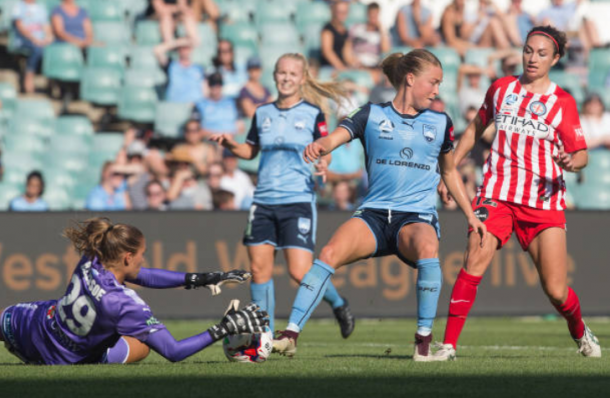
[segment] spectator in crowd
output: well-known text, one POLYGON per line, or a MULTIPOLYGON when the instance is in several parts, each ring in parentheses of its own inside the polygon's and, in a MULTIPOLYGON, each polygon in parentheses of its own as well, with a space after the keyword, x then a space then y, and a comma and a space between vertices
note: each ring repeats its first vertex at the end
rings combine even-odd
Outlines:
POLYGON ((42 175, 39 171, 32 171, 27 175, 26 184, 26 189, 24 194, 12 200, 9 205, 9 211, 45 211, 49 210, 48 204, 41 198, 44 192, 44 181, 42 175))
POLYGON ((394 38, 394 42, 399 46, 408 46, 414 48, 421 48, 427 46, 436 46, 440 41, 440 37, 434 29, 433 24, 432 12, 421 4, 421 0, 413 0, 411 4, 406 5, 400 8, 398 12, 393 30, 394 38))
POLYGON ((170 165, 170 175, 171 179, 169 188, 167 192, 167 198, 170 210, 212 210, 212 198, 210 190, 204 183, 200 183, 193 164, 193 160, 188 150, 181 148, 175 148, 165 157, 170 165))
POLYGON ((381 74, 380 80, 372 89, 369 97, 369 101, 375 104, 388 102, 392 101, 396 94, 396 90, 395 89, 384 74, 381 74))
POLYGON ((205 98, 196 104, 196 112, 199 116, 203 135, 206 139, 210 134, 224 133, 234 135, 243 131, 244 127, 240 121, 238 116, 238 112, 234 99, 223 96, 223 76, 219 73, 214 73, 208 77, 209 94, 209 98, 205 98))
POLYGON ((336 149, 333 153, 332 161, 328 168, 327 175, 327 182, 331 183, 345 181, 358 184, 364 175, 364 152, 360 141, 354 140, 336 149))
POLYGON ((92 211, 114 211, 131 210, 131 204, 129 196, 127 192, 127 183, 123 174, 117 171, 113 162, 108 161, 103 165, 100 184, 91 191, 86 199, 85 208, 92 211))
POLYGON ((585 99, 583 106, 583 111, 581 115, 581 126, 584 132, 588 149, 610 149, 610 112, 607 112, 604 104, 600 96, 596 94, 592 94, 585 99))
POLYGON ((192 55, 193 47, 190 38, 178 38, 155 46, 154 53, 160 66, 164 69, 168 77, 168 85, 165 96, 165 100, 170 102, 191 103, 196 103, 204 98, 204 93, 206 89, 204 72, 203 67, 194 64, 192 60, 192 55), (177 49, 178 57, 176 60, 171 60, 168 56, 168 52, 177 49))
POLYGON ((503 16, 501 11, 495 6, 491 0, 479 0, 479 11, 474 15, 469 15, 466 11, 465 0, 453 0, 453 2, 447 6, 442 15, 440 28, 442 37, 447 44, 452 47, 463 57, 469 48, 477 46, 486 47, 494 47, 500 49, 509 48, 510 44, 507 37, 502 20, 503 16))
POLYGON ((145 193, 145 187, 152 177, 148 170, 145 160, 146 155, 148 150, 145 144, 140 140, 133 140, 126 146, 124 158, 120 152, 115 162, 114 171, 126 176, 127 186, 127 192, 132 206, 132 210, 143 210, 147 208, 147 199, 145 193))
POLYGON ((186 36, 190 38, 193 46, 197 47, 200 42, 197 29, 197 22, 192 9, 189 5, 187 0, 149 0, 149 6, 145 13, 146 16, 155 16, 159 21, 162 40, 167 43, 174 42, 176 27, 182 23, 186 31, 186 36))
POLYGON ((598 47, 601 45, 598 32, 594 22, 582 16, 578 11, 579 6, 584 2, 581 0, 576 0, 567 2, 564 0, 551 0, 551 5, 540 12, 537 19, 539 25, 551 25, 560 30, 566 32, 570 36, 577 36, 586 54, 593 47, 598 47))
POLYGON ((349 183, 345 181, 340 181, 335 183, 332 190, 332 194, 333 202, 329 206, 329 210, 349 211, 353 211, 355 207, 355 191, 353 187, 349 183))
POLYGON ((65 0, 53 10, 51 20, 53 32, 58 41, 72 44, 83 49, 93 44, 93 30, 91 21, 86 10, 78 6, 75 0, 65 0))
POLYGON ((446 111, 446 105, 443 99, 439 97, 436 97, 432 102, 429 108, 431 110, 441 113, 446 111))
POLYGON ((213 201, 215 210, 230 211, 237 210, 237 207, 235 205, 235 195, 230 191, 221 189, 213 192, 213 201))
POLYGON ((146 209, 149 210, 164 211, 168 209, 167 202, 167 194, 163 184, 157 179, 148 181, 145 187, 146 201, 147 204, 146 209))
POLYGON ((54 39, 50 25, 47 11, 44 5, 36 3, 36 0, 21 0, 15 4, 12 13, 12 22, 16 32, 15 39, 15 47, 23 50, 29 53, 27 60, 23 84, 24 91, 29 94, 34 93, 35 89, 34 80, 35 74, 42 57, 44 47, 52 43, 54 39))
POLYGON ((254 115, 256 108, 260 105, 270 102, 272 98, 270 91, 260 82, 262 72, 260 59, 257 57, 252 57, 247 61, 248 80, 240 92, 238 99, 239 104, 242 114, 247 118, 251 119, 254 115))
POLYGON ((215 162, 210 165, 208 175, 207 182, 206 180, 208 186, 212 192, 217 191, 221 189, 221 180, 225 172, 223 164, 220 162, 215 162))
POLYGON ((220 10, 218 6, 214 0, 192 0, 191 5, 195 19, 199 22, 204 22, 210 24, 215 31, 217 31, 218 23, 220 16, 220 10))
POLYGON ((182 150, 183 149, 189 153, 192 159, 192 163, 199 175, 203 176, 207 176, 209 166, 216 161, 216 151, 213 145, 203 141, 203 135, 199 121, 192 119, 185 123, 184 130, 184 141, 186 142, 177 145, 175 148, 182 150))
POLYGON ((512 0, 505 18, 504 19, 506 32, 513 47, 522 47, 525 42, 528 33, 534 26, 535 22, 535 18, 527 13, 522 8, 522 0, 512 0))
POLYGON ((221 73, 224 86, 222 92, 224 96, 234 99, 238 97, 241 90, 248 80, 248 74, 246 70, 246 66, 238 63, 235 59, 234 48, 232 42, 226 39, 220 39, 217 48, 217 53, 213 60, 214 72, 221 73))
POLYGON ((244 210, 249 208, 254 194, 254 186, 249 176, 244 172, 238 168, 238 159, 233 153, 226 149, 223 152, 223 159, 224 173, 220 182, 220 188, 233 193, 236 208, 244 210))
POLYGON ((480 106, 484 102, 486 90, 482 85, 482 77, 485 73, 485 70, 476 65, 462 64, 458 70, 458 76, 457 87, 458 93, 460 114, 464 116, 468 108, 480 106))
POLYGON ((381 60, 381 56, 389 51, 391 46, 389 36, 382 26, 379 19, 380 8, 378 3, 374 2, 367 5, 367 21, 363 24, 355 24, 350 28, 348 37, 352 45, 354 59, 356 66, 371 70, 375 70, 381 60))
POLYGON ((340 72, 350 68, 355 65, 352 52, 352 45, 345 22, 348 16, 350 3, 342 1, 336 1, 331 4, 331 21, 324 26, 321 32, 321 67, 331 67, 340 72))

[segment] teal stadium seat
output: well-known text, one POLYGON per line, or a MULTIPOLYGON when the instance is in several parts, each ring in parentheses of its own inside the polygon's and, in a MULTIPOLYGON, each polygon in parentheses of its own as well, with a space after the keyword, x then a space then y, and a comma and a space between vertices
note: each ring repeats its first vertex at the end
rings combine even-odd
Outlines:
POLYGON ((54 43, 44 48, 42 67, 43 74, 47 77, 53 79, 68 82, 77 82, 81 79, 81 74, 84 62, 82 51, 77 47, 71 44, 65 43, 54 43))
POLYGON ((270 47, 278 45, 287 46, 300 46, 300 35, 296 28, 292 23, 288 22, 280 23, 282 22, 271 22, 264 25, 259 28, 261 39, 261 47, 270 47))
POLYGON ((158 21, 141 21, 136 24, 135 33, 136 42, 138 46, 152 46, 162 42, 160 30, 158 21))
POLYGON ((19 185, 8 183, 4 181, 0 183, 0 211, 4 211, 8 210, 10 202, 15 198, 23 193, 22 189, 19 185))
POLYGON ((589 55, 588 89, 593 92, 602 93, 606 90, 606 84, 610 71, 610 49, 607 49, 592 49, 589 55))
POLYGON ((57 135, 80 136, 85 136, 89 137, 94 135, 94 131, 93 126, 91 122, 88 117, 82 116, 62 116, 57 118, 55 126, 55 131, 57 135))
POLYGON ((324 24, 330 21, 331 17, 330 8, 325 2, 299 2, 297 5, 297 10, 295 16, 295 20, 297 28, 301 34, 305 34, 305 27, 311 24, 324 24))
POLYGON ((283 5, 289 2, 285 2, 282 4, 276 4, 275 2, 263 1, 258 4, 254 17, 256 25, 260 28, 265 26, 266 24, 287 23, 291 21, 292 15, 292 9, 283 5))
POLYGON ((49 149, 52 153, 67 152, 84 155, 87 155, 91 151, 92 137, 83 135, 55 135, 49 138, 49 149))
POLYGON ((110 47, 89 47, 87 55, 87 66, 91 67, 110 68, 115 69, 121 73, 122 76, 126 66, 126 61, 124 52, 120 48, 110 47))
POLYGON ((130 56, 130 69, 135 70, 139 70, 154 71, 156 85, 162 85, 166 83, 167 77, 163 70, 160 67, 153 51, 153 47, 149 46, 137 46, 132 49, 130 56))
MULTIPOLYGON (((88 9, 89 16, 92 22, 109 21, 124 21, 125 17, 124 9, 120 2, 115 0, 98 0, 90 3, 88 9)), ((123 0, 123 3, 126 3, 126 0, 123 0)))
POLYGON ((324 23, 311 23, 303 28, 302 36, 304 41, 305 55, 308 57, 316 59, 320 58, 321 52, 321 33, 324 23))
POLYGON ((121 21, 101 21, 97 22, 92 22, 95 40, 105 44, 107 46, 116 48, 120 50, 125 54, 126 54, 131 41, 131 33, 127 24, 121 21))
POLYGON ((577 103, 578 104, 583 104, 585 97, 585 92, 584 88, 580 83, 580 79, 572 74, 559 70, 552 70, 549 74, 550 79, 562 88, 569 90, 571 94, 577 103))
POLYGON ((220 39, 226 39, 232 42, 234 46, 249 47, 256 51, 258 50, 258 34, 256 29, 253 25, 240 23, 240 24, 222 25, 220 29, 220 39))
POLYGON ((47 138, 54 134, 54 121, 43 121, 35 119, 30 119, 18 117, 13 117, 9 123, 8 130, 8 135, 16 135, 30 137, 28 136, 43 138, 47 138))
POLYGON ((80 180, 79 175, 82 173, 72 173, 60 167, 46 167, 43 172, 43 176, 47 184, 55 186, 60 187, 67 190, 72 190, 79 184, 80 180))
POLYGON ((367 5, 362 3, 356 2, 351 2, 348 17, 345 24, 349 27, 355 24, 359 24, 366 23, 367 19, 367 5))
POLYGON ((434 54, 442 63, 444 72, 451 71, 457 73, 458 69, 461 64, 461 59, 458 53, 453 48, 447 47, 440 47, 436 48, 428 48, 428 50, 434 54))
POLYGON ((251 23, 251 12, 248 7, 243 7, 239 2, 233 1, 223 1, 218 4, 220 11, 221 16, 224 18, 225 23, 231 24, 236 23, 251 23))
POLYGON ((43 163, 40 157, 36 154, 29 151, 19 151, 16 150, 12 151, 3 152, 2 157, 3 165, 6 171, 13 170, 19 170, 25 172, 29 172, 33 170, 42 170, 43 163))
POLYGON ((39 136, 30 134, 26 135, 18 134, 10 134, 3 138, 2 146, 5 151, 10 151, 25 152, 33 154, 40 154, 44 153, 47 149, 43 138, 39 136))
POLYGON ((350 80, 359 86, 367 88, 368 90, 372 89, 375 83, 370 73, 366 71, 362 70, 348 70, 343 72, 339 73, 338 78, 341 80, 350 80))
POLYGON ((124 80, 125 85, 141 87, 155 88, 159 84, 157 83, 158 77, 157 72, 153 69, 129 69, 125 71, 124 80))
POLYGON ((155 131, 163 135, 164 136, 177 138, 182 135, 182 128, 185 122, 189 120, 192 113, 193 104, 189 104, 166 102, 158 102, 155 117, 155 131))
POLYGON ((82 99, 92 102, 94 104, 102 106, 113 106, 118 104, 121 87, 121 73, 115 69, 109 68, 104 68, 88 67, 83 72, 83 76, 80 87, 80 94, 82 99))
POLYGON ((95 152, 112 152, 114 157, 122 147, 124 142, 124 135, 119 133, 103 132, 99 132, 94 135, 92 147, 95 148, 95 152))
POLYGON ((155 119, 156 106, 158 99, 155 90, 149 88, 128 86, 124 86, 119 97, 118 112, 119 117, 126 120, 143 123, 152 123, 155 119))
POLYGON ((43 157, 45 168, 55 168, 65 170, 70 173, 81 173, 89 167, 89 163, 87 153, 75 151, 72 150, 75 148, 68 148, 70 149, 61 151, 59 150, 47 153, 43 157))
POLYGON ((2 117, 9 121, 15 111, 17 100, 17 90, 12 84, 8 83, 0 82, 0 100, 2 103, 2 108, 0 109, 0 113, 2 117))
POLYGON ((46 201, 49 206, 49 210, 54 211, 63 211, 71 209, 72 206, 70 194, 64 189, 60 187, 56 187, 51 185, 46 187, 42 198, 46 201))
POLYGON ((51 104, 51 102, 45 99, 19 99, 17 102, 15 112, 15 117, 23 119, 37 120, 43 122, 47 122, 52 125, 54 122, 56 117, 55 112, 51 104))

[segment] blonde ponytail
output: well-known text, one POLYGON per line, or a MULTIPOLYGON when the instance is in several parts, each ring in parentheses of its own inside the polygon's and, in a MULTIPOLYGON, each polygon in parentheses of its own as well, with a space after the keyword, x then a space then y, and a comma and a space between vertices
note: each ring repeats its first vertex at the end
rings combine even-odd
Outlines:
POLYGON ((330 99, 339 105, 345 99, 347 99, 347 93, 341 82, 320 82, 313 78, 309 70, 309 64, 306 58, 301 53, 286 53, 279 58, 275 66, 276 72, 279 63, 283 58, 288 58, 300 61, 303 66, 303 73, 305 78, 305 82, 301 87, 301 93, 304 100, 320 108, 325 115, 329 115, 332 112, 330 108, 327 100, 330 99))
POLYGON ((82 222, 76 222, 74 226, 65 229, 63 235, 69 239, 78 253, 91 258, 96 257, 106 266, 110 266, 120 260, 122 254, 127 252, 135 254, 140 248, 143 242, 144 237, 141 231, 137 228, 133 226, 125 224, 112 224, 108 218, 101 217, 86 220, 82 222))

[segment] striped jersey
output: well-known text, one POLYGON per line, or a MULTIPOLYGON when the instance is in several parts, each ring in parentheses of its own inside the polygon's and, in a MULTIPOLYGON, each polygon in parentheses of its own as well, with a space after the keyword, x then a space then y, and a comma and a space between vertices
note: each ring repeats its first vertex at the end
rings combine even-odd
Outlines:
POLYGON ((552 82, 545 94, 536 94, 526 91, 521 85, 517 76, 510 76, 499 79, 491 85, 479 113, 482 123, 487 126, 493 119, 496 127, 496 133, 489 156, 483 169, 484 181, 478 192, 478 196, 505 201, 545 210, 565 210, 565 185, 561 168, 553 161, 553 156, 557 154, 559 147, 563 146, 566 153, 570 153, 587 148, 575 101, 572 96, 552 82))

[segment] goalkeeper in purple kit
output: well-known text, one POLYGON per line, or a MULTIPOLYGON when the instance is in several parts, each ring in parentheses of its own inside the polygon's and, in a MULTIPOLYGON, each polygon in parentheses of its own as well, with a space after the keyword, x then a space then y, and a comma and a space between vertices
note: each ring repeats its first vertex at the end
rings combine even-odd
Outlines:
POLYGON ((66 229, 65 233, 82 257, 72 276, 65 295, 61 299, 16 304, 5 309, 0 313, 0 337, 9 351, 26 363, 40 364, 130 363, 145 359, 151 348, 172 362, 185 359, 228 335, 244 333, 262 333, 268 324, 268 315, 253 304, 237 311, 230 310, 221 321, 202 333, 177 342, 171 334, 154 316, 150 308, 134 291, 123 284, 127 282, 150 288, 165 288, 184 287, 189 289, 207 286, 215 294, 220 293, 220 286, 225 283, 242 283, 250 278, 250 274, 244 271, 205 273, 184 273, 155 269, 141 268, 146 242, 142 232, 133 226, 122 224, 112 224, 107 218, 95 218, 79 223, 76 227, 66 229))

